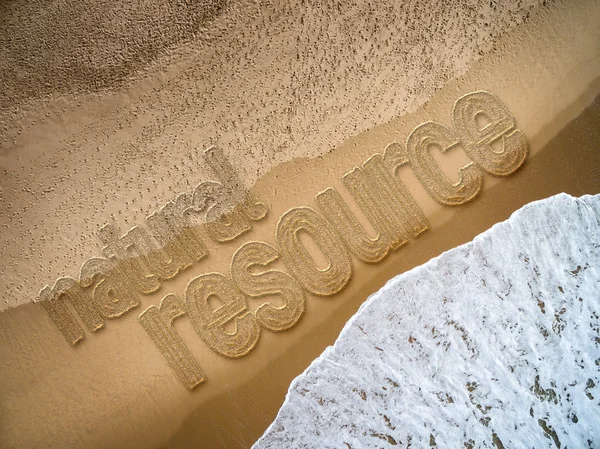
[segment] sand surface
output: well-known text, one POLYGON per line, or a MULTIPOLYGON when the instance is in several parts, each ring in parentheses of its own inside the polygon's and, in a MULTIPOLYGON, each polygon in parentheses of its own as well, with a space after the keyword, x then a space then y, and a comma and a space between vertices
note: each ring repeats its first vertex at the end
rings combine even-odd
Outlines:
MULTIPOLYGON (((361 2, 322 4, 309 2, 211 5, 192 17, 168 4, 134 8, 139 27, 124 27, 115 18, 120 12, 95 2, 103 21, 104 46, 78 45, 72 53, 68 41, 99 32, 57 16, 54 8, 70 8, 69 2, 35 12, 62 25, 24 19, 34 4, 4 3, 0 11, 19 32, 0 32, 2 64, 10 68, 1 79, 0 124, 1 209, 0 216, 1 309, 0 320, 0 415, 10 417, 1 422, 0 447, 184 447, 201 442, 206 447, 249 447, 273 420, 291 380, 331 343, 360 304, 390 278, 472 238, 529 201, 564 191, 574 195, 600 192, 598 155, 600 72, 600 6, 592 1, 534 7, 531 1, 476 9, 468 1, 449 9, 444 2, 407 2, 401 5, 361 2), (347 290, 331 299, 308 296, 306 313, 295 329, 279 334, 264 332, 257 348, 242 360, 229 360, 212 353, 198 338, 188 319, 178 320, 176 328, 206 372, 210 380, 191 394, 183 387, 135 318, 167 293, 182 294, 191 278, 210 271, 227 272, 233 252, 246 240, 273 242, 277 218, 292 206, 314 206, 314 195, 329 186, 341 187, 340 177, 394 140, 403 141, 414 127, 429 119, 449 124, 453 102, 465 93, 482 89, 495 93, 511 111, 531 144, 529 160, 517 174, 503 180, 486 176, 482 194, 476 201, 460 208, 443 208, 427 195, 409 169, 399 174, 431 222, 431 230, 376 266, 354 262, 354 276, 347 290), (64 275, 75 276, 84 260, 101 253, 96 231, 111 219, 124 229, 143 223, 146 215, 201 181, 215 178, 199 155, 211 143, 218 143, 254 194, 269 205, 270 213, 248 236, 227 244, 208 243, 210 256, 150 296, 142 297, 142 306, 72 349, 39 305, 31 303, 41 288, 64 275), (33 51, 27 36, 43 29, 54 51, 44 53, 53 63, 33 51), (150 24, 164 6, 175 22, 181 13, 197 21, 181 27, 150 24), (138 42, 125 52, 104 51, 116 42, 138 42), (81 66, 87 67, 78 79, 69 76, 81 66), (28 23, 30 34, 18 28, 19 21, 28 23), (13 59, 29 55, 27 66, 13 59), (155 30, 165 31, 148 45, 155 30), (186 30, 197 29, 193 40, 186 30)), ((456 169, 468 160, 459 149, 448 156, 434 155, 450 178, 456 181, 456 169)))
POLYGON ((492 49, 497 37, 529 16, 539 2, 534 0, 476 8, 477 1, 465 1, 451 7, 444 2, 357 2, 233 2, 220 9, 210 2, 212 13, 191 15, 195 25, 180 25, 178 7, 204 10, 198 2, 141 1, 122 5, 104 2, 5 2, 0 8, 0 15, 9 26, 0 29, 0 165, 1 169, 0 254, 4 270, 0 283, 0 309, 28 301, 45 285, 62 275, 76 272, 83 261, 98 253, 100 246, 96 234, 100 226, 112 219, 128 229, 179 193, 212 176, 196 152, 214 143, 220 144, 249 187, 274 166, 297 157, 314 157, 327 153, 350 137, 419 107, 449 80, 465 72, 471 62, 492 49), (177 46, 165 47, 184 35, 189 39, 177 46), (194 40, 184 30, 197 29, 194 40))

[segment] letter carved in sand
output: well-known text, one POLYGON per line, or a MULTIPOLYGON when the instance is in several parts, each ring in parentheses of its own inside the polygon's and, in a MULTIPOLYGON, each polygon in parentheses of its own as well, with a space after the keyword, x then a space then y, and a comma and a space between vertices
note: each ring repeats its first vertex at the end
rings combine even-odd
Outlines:
MULTIPOLYGON (((479 90, 456 100, 452 113, 452 126, 430 121, 417 126, 403 144, 394 142, 342 176, 342 183, 376 233, 364 228, 339 191, 329 187, 316 195, 315 202, 321 213, 308 206, 295 207, 282 214, 275 229, 276 247, 257 241, 246 242, 236 251, 231 262, 230 277, 217 273, 200 275, 189 282, 182 302, 173 294, 165 295, 159 307, 150 306, 137 318, 184 385, 191 390, 207 380, 205 373, 172 325, 174 320, 187 314, 200 338, 211 350, 224 357, 239 358, 249 354, 258 344, 263 329, 272 332, 287 331, 299 322, 308 304, 307 294, 329 298, 342 291, 351 281, 353 270, 352 256, 363 263, 375 264, 429 229, 429 222, 396 173, 399 167, 408 166, 431 197, 443 206, 459 206, 475 199, 481 193, 485 173, 502 178, 515 173, 527 159, 529 145, 513 116, 496 96, 479 90), (432 147, 438 147, 443 155, 460 147, 472 161, 459 169, 459 180, 453 184, 444 174, 430 152, 432 147), (301 235, 309 238, 325 257, 328 266, 319 267, 301 235), (249 299, 278 295, 281 305, 265 302, 253 311, 248 307, 249 299), (290 274, 268 267, 281 257, 290 274)), ((219 243, 228 242, 250 232, 254 221, 262 220, 268 213, 268 207, 248 193, 220 150, 213 147, 204 152, 206 159, 220 180, 201 182, 192 193, 182 194, 146 220, 151 233, 137 226, 122 236, 114 224, 103 227, 104 258, 94 258, 83 265, 79 281, 62 277, 52 289, 45 287, 40 294, 40 301, 69 343, 75 345, 84 339, 84 333, 65 303, 70 303, 90 331, 95 332, 103 328, 107 319, 117 318, 140 305, 135 293, 145 295, 157 291, 164 280, 171 279, 209 256, 192 216, 206 214, 208 237, 219 243)))

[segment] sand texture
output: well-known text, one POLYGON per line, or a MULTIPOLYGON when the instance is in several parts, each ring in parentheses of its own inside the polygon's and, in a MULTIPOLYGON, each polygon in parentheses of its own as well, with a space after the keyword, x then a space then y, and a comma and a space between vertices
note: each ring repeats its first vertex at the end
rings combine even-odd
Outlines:
POLYGON ((360 2, 233 2, 225 6, 215 3, 163 1, 120 2, 3 2, 0 12, 0 64, 0 157, 1 177, 0 254, 4 270, 0 285, 0 309, 32 300, 42 286, 75 269, 98 251, 97 229, 111 219, 130 227, 182 191, 212 175, 196 152, 214 142, 222 146, 249 186, 277 164, 299 157, 314 157, 325 154, 348 138, 421 106, 449 80, 465 72, 472 62, 493 48, 494 40, 527 17, 541 1, 531 0, 482 6, 472 0, 449 5, 445 2, 360 2))
MULTIPOLYGON (((600 98, 600 3, 592 0, 573 2, 420 2, 402 2, 233 2, 151 1, 122 3, 70 1, 44 2, 9 1, 0 3, 0 332, 0 447, 47 448, 129 448, 250 448, 274 420, 292 380, 328 347, 368 296, 380 290, 388 280, 474 238, 527 203, 563 192, 576 196, 600 193, 600 98), (488 90, 502 102, 527 141, 529 151, 523 165, 507 177, 483 175, 480 195, 462 206, 447 207, 434 200, 407 164, 395 173, 426 218, 428 229, 376 262, 349 257, 352 272, 347 284, 327 297, 318 284, 299 288, 305 296, 303 313, 287 330, 263 328, 253 347, 236 359, 222 356, 201 338, 186 308, 171 310, 174 330, 203 371, 206 380, 190 392, 138 318, 171 293, 184 301, 191 280, 211 272, 233 279, 232 261, 242 245, 257 241, 281 250, 276 234, 280 218, 293 208, 308 207, 325 215, 316 195, 334 187, 367 231, 375 232, 342 179, 393 142, 403 146, 415 128, 430 120, 452 128, 454 103, 466 93, 488 90), (196 228, 208 254, 171 276, 164 268, 157 291, 132 296, 130 307, 118 317, 119 298, 104 301, 104 325, 90 328, 69 304, 63 312, 73 315, 81 334, 69 343, 39 300, 42 287, 54 288, 59 277, 79 278, 82 263, 106 253, 98 232, 107 223, 120 229, 122 236, 133 227, 149 230, 148 215, 189 196, 204 182, 218 183, 238 209, 241 192, 265 204, 266 216, 250 220, 247 231, 227 242, 218 242, 202 216, 196 228), (205 156, 205 150, 216 143, 237 179, 229 182, 205 156)), ((444 153, 433 147, 430 154, 448 181, 459 182, 459 169, 472 161, 460 144, 444 153)), ((142 263, 167 250, 182 236, 159 236, 136 255, 119 258, 120 264, 142 263)), ((265 302, 281 306, 280 294, 244 298, 251 319, 265 302)), ((327 269, 327 258, 308 238, 303 241, 316 266, 327 269)), ((290 261, 280 257, 270 266, 291 278, 290 261)))

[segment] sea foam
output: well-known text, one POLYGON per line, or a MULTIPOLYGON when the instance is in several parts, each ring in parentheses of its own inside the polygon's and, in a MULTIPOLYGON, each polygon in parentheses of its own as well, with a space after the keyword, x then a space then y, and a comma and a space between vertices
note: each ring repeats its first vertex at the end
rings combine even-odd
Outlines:
POLYGON ((600 195, 577 198, 562 194, 527 205, 467 244, 447 252, 425 264, 390 280, 381 290, 371 296, 344 328, 337 341, 293 381, 277 418, 253 448, 259 449, 274 448, 385 448, 398 447, 479 448, 600 448, 600 195))

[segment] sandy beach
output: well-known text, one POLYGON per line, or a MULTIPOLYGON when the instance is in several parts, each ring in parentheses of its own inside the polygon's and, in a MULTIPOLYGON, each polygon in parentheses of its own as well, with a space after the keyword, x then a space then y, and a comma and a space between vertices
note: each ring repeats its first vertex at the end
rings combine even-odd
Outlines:
MULTIPOLYGON (((152 2, 129 14, 137 29, 109 20, 123 13, 121 6, 95 5, 93 13, 104 20, 104 31, 77 26, 60 31, 63 16, 54 10, 36 27, 24 28, 11 38, 1 33, 0 42, 8 42, 0 56, 0 67, 11 68, 3 78, 0 101, 1 234, 0 393, 0 447, 181 448, 201 443, 202 447, 250 447, 274 419, 291 381, 334 341, 344 325, 366 299, 391 278, 473 238, 529 202, 563 192, 576 196, 600 192, 598 140, 600 133, 600 55, 600 7, 591 1, 537 6, 534 1, 516 8, 447 11, 442 2, 433 2, 428 12, 405 5, 274 3, 189 4, 182 11, 169 2, 152 2), (306 311, 296 326, 284 332, 263 332, 255 349, 242 359, 227 359, 210 350, 185 316, 177 320, 175 328, 209 379, 191 393, 182 384, 136 318, 170 292, 182 297, 191 278, 214 271, 228 275, 233 254, 243 243, 260 240, 276 247, 275 231, 279 218, 292 207, 307 206, 317 209, 314 196, 331 186, 339 190, 367 229, 369 225, 345 190, 341 177, 394 141, 404 144, 414 127, 431 120, 450 126, 453 103, 464 94, 481 90, 491 92, 505 104, 529 142, 529 155, 523 167, 506 179, 485 174, 481 193, 472 203, 445 208, 430 197, 409 167, 402 167, 398 175, 429 221, 429 230, 375 265, 353 260, 352 280, 341 293, 327 298, 306 293, 306 311), (140 306, 120 319, 107 321, 103 330, 86 334, 86 339, 71 348, 43 308, 33 302, 42 287, 65 275, 76 277, 83 262, 101 254, 99 227, 112 220, 124 231, 143 223, 146 216, 202 181, 216 179, 201 153, 212 144, 218 144, 252 195, 269 206, 268 216, 252 224, 252 230, 231 242, 216 243, 203 231, 209 256, 161 286, 158 292, 140 298, 140 306), (79 50, 70 55, 68 40, 92 35, 79 50), (26 33, 42 29, 52 38, 29 43, 26 33), (44 42, 55 42, 41 61, 32 51, 44 42), (119 53, 104 50, 122 41, 136 43, 119 53), (168 16, 167 26, 148 19, 168 16), (14 62, 17 54, 29 63, 14 62)), ((458 147, 444 154, 434 150, 432 155, 450 181, 458 182, 458 169, 470 161, 458 147)), ((34 6, 17 3, 0 6, 0 13, 15 30, 34 6)), ((59 8, 84 16, 84 3, 62 2, 59 8)), ((265 299, 251 298, 247 306, 254 311, 265 299)), ((272 267, 288 272, 280 259, 272 267)))

